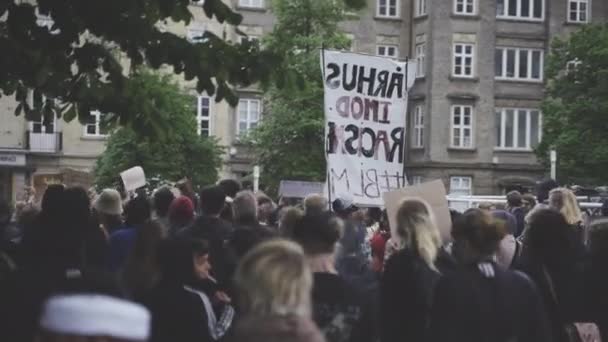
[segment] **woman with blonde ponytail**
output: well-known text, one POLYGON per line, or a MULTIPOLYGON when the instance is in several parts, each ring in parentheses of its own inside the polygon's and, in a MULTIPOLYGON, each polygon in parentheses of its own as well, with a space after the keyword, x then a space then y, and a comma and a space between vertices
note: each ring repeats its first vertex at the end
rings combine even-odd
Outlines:
POLYGON ((417 198, 407 198, 402 201, 396 214, 396 226, 391 227, 392 235, 396 240, 400 248, 387 261, 381 283, 381 342, 404 341, 425 341, 433 289, 443 269, 438 266, 438 258, 450 258, 441 248, 441 238, 432 212, 429 205, 424 200, 417 198))

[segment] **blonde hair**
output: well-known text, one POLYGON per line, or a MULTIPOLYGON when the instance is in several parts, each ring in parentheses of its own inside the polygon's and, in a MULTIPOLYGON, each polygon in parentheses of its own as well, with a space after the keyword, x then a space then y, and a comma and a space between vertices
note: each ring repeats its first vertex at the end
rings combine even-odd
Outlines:
POLYGON ((392 235, 397 237, 403 249, 414 249, 418 254, 430 268, 436 270, 434 263, 441 245, 441 238, 431 209, 427 202, 418 198, 405 198, 400 204, 396 216, 396 225, 392 235))
POLYGON ((235 281, 239 308, 244 315, 286 315, 293 314, 307 317, 311 315, 311 291, 313 282, 311 271, 305 257, 303 249, 296 243, 281 239, 274 239, 260 244, 245 255, 236 270, 235 281))
POLYGON ((578 205, 577 199, 575 195, 571 190, 564 188, 558 188, 551 190, 549 196, 549 203, 550 207, 554 209, 559 211, 570 225, 574 225, 578 223, 583 221, 582 214, 578 205))
POLYGON ((328 210, 328 201, 323 195, 319 194, 312 194, 307 196, 304 200, 304 210, 306 214, 319 214, 323 212, 328 210))

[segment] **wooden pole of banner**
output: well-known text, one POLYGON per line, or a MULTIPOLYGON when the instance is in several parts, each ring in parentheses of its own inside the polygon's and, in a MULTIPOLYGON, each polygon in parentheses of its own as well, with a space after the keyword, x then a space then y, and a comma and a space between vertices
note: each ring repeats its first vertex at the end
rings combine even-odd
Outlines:
MULTIPOLYGON (((403 168, 402 172, 403 182, 402 187, 406 187, 406 184, 409 185, 406 175, 406 169, 407 147, 408 147, 407 140, 407 135, 406 137, 408 122, 408 110, 406 109, 405 118, 404 128, 403 133, 403 168)), ((406 108, 407 108, 409 108, 409 92, 408 83, 409 57, 406 57, 405 60, 405 95, 407 98, 406 108)))
MULTIPOLYGON (((326 176, 327 182, 326 180, 328 191, 328 209, 332 212, 332 207, 331 178, 331 174, 329 164, 329 147, 328 145, 330 140, 326 138, 325 146, 326 168, 326 176)), ((323 82, 325 82, 325 47, 323 43, 321 49, 322 74, 323 82)), ((324 103, 324 108, 327 108, 325 104, 324 103)), ((327 115, 327 113, 324 114, 327 115)))

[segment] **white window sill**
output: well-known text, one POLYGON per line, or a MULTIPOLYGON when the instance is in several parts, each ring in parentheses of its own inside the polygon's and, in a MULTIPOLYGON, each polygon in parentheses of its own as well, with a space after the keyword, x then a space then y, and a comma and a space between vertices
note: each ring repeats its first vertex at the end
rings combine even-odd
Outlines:
POLYGON ((529 79, 515 78, 495 77, 495 80, 498 81, 505 82, 522 83, 526 83, 541 84, 544 82, 543 79, 538 80, 536 79, 529 79))
POLYGON ((81 138, 81 140, 95 141, 103 141, 107 140, 109 136, 107 135, 83 135, 81 138))
POLYGON ((496 17, 498 20, 511 21, 527 22, 534 23, 543 23, 545 20, 545 18, 534 18, 520 17, 502 16, 498 16, 496 17))
POLYGON ((399 16, 388 16, 376 15, 375 18, 377 20, 398 21, 400 21, 403 19, 399 16))
POLYGON ((499 147, 495 147, 494 150, 496 152, 518 153, 532 153, 534 152, 533 149, 517 148, 511 148, 499 147))
POLYGON ((585 25, 591 23, 588 21, 572 21, 568 20, 564 23, 567 25, 585 25))
POLYGON ((448 149, 450 151, 454 151, 471 152, 475 152, 477 151, 476 147, 465 147, 449 146, 448 149))

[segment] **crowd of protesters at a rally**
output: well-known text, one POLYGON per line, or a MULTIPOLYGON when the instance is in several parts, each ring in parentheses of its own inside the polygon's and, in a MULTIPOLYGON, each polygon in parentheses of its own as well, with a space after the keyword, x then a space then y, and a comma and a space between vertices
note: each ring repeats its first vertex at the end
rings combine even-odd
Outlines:
POLYGON ((573 192, 549 180, 540 184, 535 195, 508 192, 506 206, 485 203, 461 213, 452 210, 451 242, 443 241, 431 206, 420 198, 405 198, 399 203, 392 226, 386 212, 380 208, 358 208, 349 196, 341 196, 330 203, 322 195, 310 195, 298 204, 245 190, 235 180, 226 180, 194 192, 191 187, 160 187, 149 196, 142 192, 128 195, 110 188, 93 195, 79 187, 49 185, 39 203, 0 204, 0 340, 9 342, 136 341, 167 342, 257 341, 314 342, 422 342, 426 341, 509 342, 567 342, 593 338, 608 341, 608 219, 585 220, 573 192))

